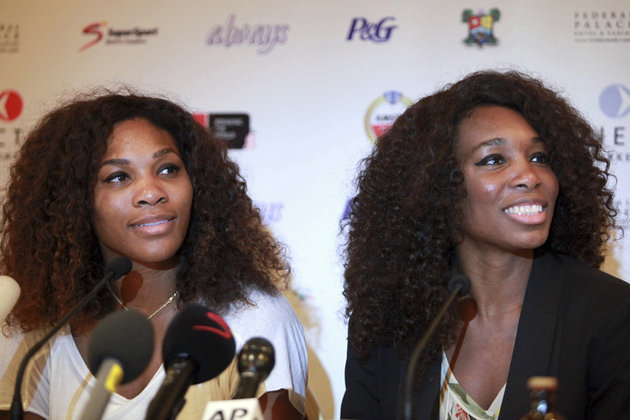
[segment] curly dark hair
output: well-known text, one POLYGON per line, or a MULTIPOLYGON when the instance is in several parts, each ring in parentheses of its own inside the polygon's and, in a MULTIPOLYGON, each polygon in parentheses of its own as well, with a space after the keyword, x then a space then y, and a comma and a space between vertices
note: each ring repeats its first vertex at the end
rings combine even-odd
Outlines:
MULTIPOLYGON (((417 102, 399 116, 389 131, 381 137, 371 155, 361 162, 357 185, 358 194, 352 199, 349 217, 343 226, 347 234, 344 294, 347 300, 346 315, 349 319, 349 342, 359 357, 367 357, 376 344, 394 345, 402 356, 408 356, 419 338, 448 296, 447 283, 454 265, 455 249, 462 232, 460 203, 465 196, 462 173, 456 160, 454 148, 460 122, 477 107, 485 105, 505 106, 521 114, 538 134, 548 151, 552 169, 558 179, 559 192, 548 239, 543 248, 576 258, 595 268, 602 263, 611 231, 616 227, 612 192, 606 187, 609 176, 609 163, 602 148, 602 139, 569 103, 538 80, 518 72, 483 71, 475 73, 417 102)), ((423 356, 422 365, 438 359, 442 348, 453 344, 459 321, 452 310, 443 320, 423 356)))
MULTIPOLYGON (((253 285, 271 294, 288 285, 289 268, 285 258, 285 250, 262 225, 260 213, 252 204, 237 165, 228 158, 226 145, 195 120, 190 112, 168 100, 129 92, 114 92, 98 90, 62 106, 45 116, 27 137, 11 170, 9 184, 3 210, 0 268, 20 284, 22 293, 9 321, 27 331, 53 324, 63 317, 94 285, 103 275, 103 258, 91 223, 97 170, 115 125, 125 120, 142 118, 167 131, 173 137, 194 187, 190 226, 181 249, 181 260, 177 280, 180 302, 202 301, 214 310, 220 311, 237 302, 247 303, 247 288, 253 285)), ((106 287, 73 321, 73 328, 87 328, 117 307, 106 287)))

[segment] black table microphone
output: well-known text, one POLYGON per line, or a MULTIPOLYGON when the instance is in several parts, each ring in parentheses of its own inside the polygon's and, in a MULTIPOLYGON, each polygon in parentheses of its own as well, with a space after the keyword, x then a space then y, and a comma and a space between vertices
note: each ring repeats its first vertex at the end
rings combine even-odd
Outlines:
POLYGON ((91 334, 88 345, 88 366, 95 376, 97 383, 82 413, 81 420, 100 420, 113 393, 118 385, 130 382, 137 378, 147 367, 153 354, 154 344, 154 332, 151 324, 144 314, 134 311, 118 311, 107 316, 95 327, 91 334))
POLYGON ((240 381, 233 399, 255 398, 260 383, 266 379, 275 365, 275 355, 273 346, 269 341, 261 337, 255 337, 250 339, 245 343, 238 356, 238 369, 240 376, 240 381))
POLYGON ((147 409, 146 420, 167 420, 174 419, 185 404, 185 394, 190 385, 205 382, 217 376, 228 367, 234 358, 235 350, 235 342, 229 327, 221 317, 201 305, 195 304, 187 304, 180 313, 175 316, 167 328, 163 343, 163 357, 166 376, 160 388, 147 409))

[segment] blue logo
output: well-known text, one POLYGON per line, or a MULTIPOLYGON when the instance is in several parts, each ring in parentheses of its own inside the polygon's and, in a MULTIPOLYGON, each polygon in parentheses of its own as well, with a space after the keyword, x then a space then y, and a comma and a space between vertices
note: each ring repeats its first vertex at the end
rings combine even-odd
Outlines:
POLYGON ((259 210, 264 223, 269 224, 280 222, 282 218, 284 207, 284 202, 258 202, 254 204, 259 210))
POLYGON ((393 30, 397 28, 397 26, 390 23, 394 21, 394 17, 386 17, 375 23, 370 23, 366 18, 360 17, 352 20, 349 32, 347 38, 348 41, 352 41, 355 33, 361 41, 370 41, 378 43, 382 43, 388 41, 391 35, 393 30))
POLYGON ((343 221, 349 218, 352 210, 351 206, 352 204, 352 198, 348 199, 345 205, 343 213, 341 219, 341 221, 343 221))
POLYGON ((605 88, 601 93, 599 99, 600 107, 604 114, 612 118, 622 118, 630 113, 630 89, 623 85, 619 84, 614 84, 605 88))

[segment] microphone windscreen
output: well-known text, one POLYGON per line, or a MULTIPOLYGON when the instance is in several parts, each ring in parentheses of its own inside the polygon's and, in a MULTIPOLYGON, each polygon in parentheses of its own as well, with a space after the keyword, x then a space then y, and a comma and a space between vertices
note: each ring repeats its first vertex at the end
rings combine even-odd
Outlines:
POLYGON ((193 359, 197 364, 199 369, 194 378, 194 384, 205 382, 217 376, 228 367, 234 357, 235 351, 235 341, 227 324, 220 316, 210 311, 202 305, 190 303, 184 306, 180 312, 173 318, 166 331, 163 343, 163 351, 164 365, 167 370, 171 363, 179 359, 193 359))
POLYGON ((12 278, 5 275, 0 275, 0 324, 2 324, 7 316, 15 305, 19 297, 21 291, 20 287, 16 281, 12 278))
POLYGON ((106 267, 105 272, 106 277, 108 274, 112 276, 110 281, 114 281, 130 272, 132 268, 132 263, 130 259, 124 256, 120 256, 115 258, 110 261, 106 267))
POLYGON ((261 374, 263 379, 267 377, 275 365, 275 354, 273 346, 267 339, 260 337, 255 337, 250 339, 245 343, 238 356, 238 372, 243 374, 244 370, 261 374))
POLYGON ((95 376, 102 362, 106 359, 116 359, 123 369, 124 374, 122 384, 130 382, 139 376, 148 365, 153 354, 154 342, 154 331, 148 319, 137 311, 118 311, 109 315, 96 325, 91 334, 88 346, 88 366, 95 376))
POLYGON ((470 280, 466 276, 462 274, 457 274, 450 279, 448 283, 448 288, 449 292, 453 292, 456 286, 460 284, 461 288, 458 294, 460 296, 464 296, 468 294, 470 290, 471 284, 470 280))

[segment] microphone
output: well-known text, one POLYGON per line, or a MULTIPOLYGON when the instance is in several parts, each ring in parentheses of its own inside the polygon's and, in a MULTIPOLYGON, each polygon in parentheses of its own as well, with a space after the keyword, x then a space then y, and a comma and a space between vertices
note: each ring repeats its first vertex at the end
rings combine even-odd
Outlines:
POLYGON ((259 402, 255 397, 260 384, 269 374, 275 365, 275 358, 273 346, 268 340, 260 337, 253 337, 246 342, 240 352, 237 360, 240 379, 236 392, 232 400, 222 401, 209 401, 206 407, 201 420, 229 419, 252 420, 258 420, 263 418, 259 402))
POLYGON ((233 399, 238 399, 255 398, 260 383, 267 378, 274 366, 275 360, 274 348, 269 341, 261 337, 254 337, 247 341, 244 345, 238 356, 238 369, 240 376, 240 381, 236 392, 233 399))
POLYGON ((16 281, 12 278, 5 275, 0 275, 0 324, 4 323, 4 321, 15 305, 20 294, 20 287, 16 281))
POLYGON ((174 419, 184 406, 185 402, 185 393, 190 385, 205 382, 217 376, 228 367, 234 357, 235 351, 235 342, 229 327, 221 317, 201 305, 192 303, 186 305, 173 319, 166 330, 163 342, 163 358, 166 376, 160 388, 152 400, 147 410, 145 420, 159 420, 174 419))
POLYGON ((451 293, 431 323, 421 339, 415 347, 410 357, 405 379, 403 397, 403 406, 402 411, 399 416, 407 420, 412 419, 413 409, 413 399, 412 395, 415 373, 419 357, 422 352, 428 343, 439 323, 454 300, 458 296, 465 296, 470 291, 471 283, 469 279, 463 274, 457 274, 450 279, 448 283, 448 289, 451 293))
POLYGON ((81 420, 100 420, 112 394, 118 385, 130 382, 139 376, 149 364, 153 353, 154 343, 154 333, 153 328, 147 318, 139 312, 131 311, 118 311, 107 316, 93 329, 88 346, 88 366, 95 375, 97 383, 85 408, 82 413, 81 420))
POLYGON ((120 257, 112 259, 106 267, 104 276, 84 298, 71 309, 69 313, 30 349, 23 358, 19 366, 17 373, 13 399, 10 411, 10 420, 22 420, 24 415, 22 403, 21 392, 22 382, 27 364, 37 351, 39 351, 50 338, 55 334, 77 313, 91 300, 95 297, 97 293, 106 283, 114 281, 130 272, 132 267, 131 261, 126 257, 120 257))

